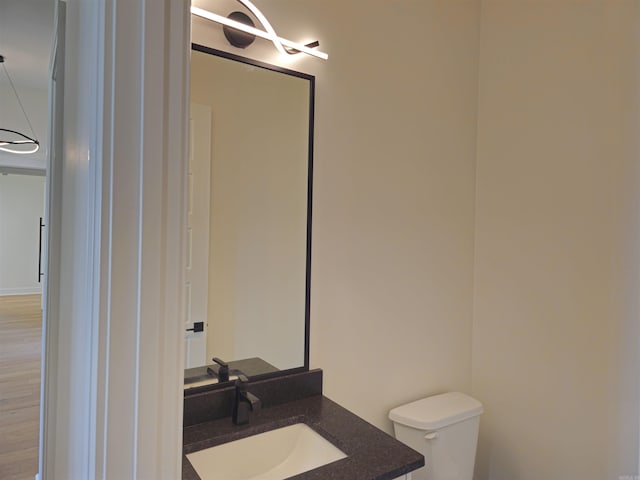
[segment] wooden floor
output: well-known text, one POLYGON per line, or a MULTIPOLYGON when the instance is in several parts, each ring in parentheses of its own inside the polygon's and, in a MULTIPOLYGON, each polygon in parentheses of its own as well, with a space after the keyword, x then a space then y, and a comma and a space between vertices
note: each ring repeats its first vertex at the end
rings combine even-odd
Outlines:
POLYGON ((18 296, 0 296, 0 480, 33 480, 38 470, 38 449, 41 353, 42 317, 40 306, 40 295, 22 295, 18 296))

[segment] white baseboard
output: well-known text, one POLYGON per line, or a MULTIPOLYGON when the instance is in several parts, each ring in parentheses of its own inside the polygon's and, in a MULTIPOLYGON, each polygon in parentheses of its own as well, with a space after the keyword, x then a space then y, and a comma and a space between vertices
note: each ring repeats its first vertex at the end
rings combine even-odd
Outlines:
POLYGON ((26 288, 8 288, 0 289, 0 296, 24 295, 41 294, 43 289, 40 287, 28 287, 26 288))

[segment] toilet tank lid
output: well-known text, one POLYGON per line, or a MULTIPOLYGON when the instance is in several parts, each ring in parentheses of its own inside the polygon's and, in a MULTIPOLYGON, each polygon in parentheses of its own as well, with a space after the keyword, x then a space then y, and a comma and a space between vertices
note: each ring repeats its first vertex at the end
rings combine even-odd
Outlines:
POLYGON ((483 412, 483 405, 477 400, 460 392, 450 392, 443 394, 428 397, 392 409, 389 413, 389 417, 392 421, 421 430, 436 430, 479 415, 483 412))

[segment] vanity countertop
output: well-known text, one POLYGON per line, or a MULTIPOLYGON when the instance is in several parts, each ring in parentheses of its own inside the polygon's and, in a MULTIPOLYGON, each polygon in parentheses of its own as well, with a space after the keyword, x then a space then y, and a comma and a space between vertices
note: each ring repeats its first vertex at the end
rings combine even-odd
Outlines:
POLYGON ((348 457, 338 461, 293 477, 297 480, 391 480, 424 466, 424 457, 329 399, 321 395, 315 395, 310 397, 272 406, 252 414, 250 424, 243 426, 233 425, 230 417, 218 419, 185 427, 183 442, 183 480, 201 480, 187 459, 186 454, 274 429, 297 423, 305 423, 343 451, 348 457))

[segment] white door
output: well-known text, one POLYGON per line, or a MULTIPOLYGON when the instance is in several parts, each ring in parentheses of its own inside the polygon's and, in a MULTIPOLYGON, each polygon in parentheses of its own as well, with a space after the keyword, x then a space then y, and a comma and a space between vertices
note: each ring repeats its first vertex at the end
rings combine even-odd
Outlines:
POLYGON ((208 307, 208 283, 210 208, 211 138, 211 107, 192 103, 190 113, 190 147, 188 175, 187 261, 186 280, 186 324, 185 328, 186 354, 185 364, 188 369, 209 363, 206 355, 208 307))

